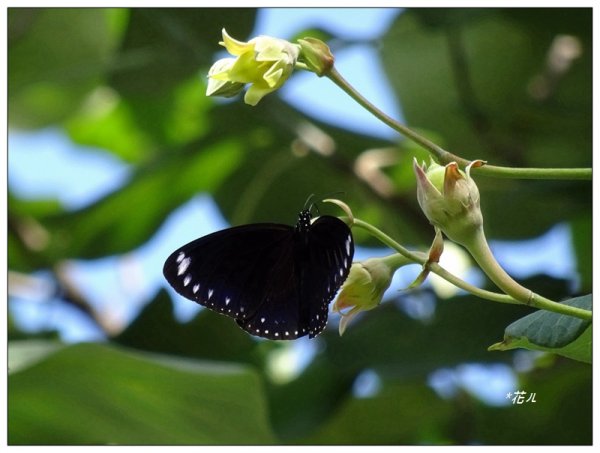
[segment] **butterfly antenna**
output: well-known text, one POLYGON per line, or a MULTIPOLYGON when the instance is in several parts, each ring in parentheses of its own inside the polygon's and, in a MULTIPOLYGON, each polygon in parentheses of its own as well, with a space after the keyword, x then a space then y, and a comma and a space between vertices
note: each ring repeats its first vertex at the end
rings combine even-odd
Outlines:
POLYGON ((315 194, 313 193, 309 195, 304 204, 303 210, 311 210, 314 203, 311 203, 311 201, 315 196, 315 194), (309 204, 310 202, 310 206, 309 204))
POLYGON ((310 200, 314 198, 316 198, 320 201, 322 201, 333 196, 341 194, 345 194, 345 192, 343 191, 335 191, 324 194, 324 195, 317 198, 315 194, 314 193, 310 195, 306 201, 304 208, 306 210, 312 211, 313 207, 316 209, 318 215, 320 215, 320 212, 316 201, 311 202, 310 206, 308 208, 306 207, 310 200))

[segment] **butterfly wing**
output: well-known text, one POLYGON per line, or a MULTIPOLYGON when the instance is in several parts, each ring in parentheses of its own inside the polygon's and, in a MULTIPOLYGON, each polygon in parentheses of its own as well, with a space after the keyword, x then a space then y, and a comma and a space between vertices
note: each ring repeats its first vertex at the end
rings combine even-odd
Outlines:
POLYGON ((304 230, 285 225, 273 224, 254 224, 226 229, 195 240, 173 252, 165 262, 163 272, 167 280, 179 294, 221 314, 234 318, 240 327, 253 335, 273 339, 294 339, 308 334, 311 338, 319 334, 327 323, 328 305, 348 274, 354 251, 354 247, 349 228, 336 217, 322 216, 304 230))
MULTIPOLYGON (((236 319, 249 319, 254 317, 262 304, 270 295, 273 275, 288 259, 292 252, 293 227, 279 224, 254 224, 225 229, 200 238, 185 245, 174 252, 167 258, 163 270, 164 277, 179 294, 208 308, 236 319)), ((279 270, 279 274, 284 274, 284 270, 279 270)))
POLYGON ((269 293, 253 317, 236 320, 242 328, 250 333, 272 339, 294 339, 308 334, 311 339, 316 336, 325 328, 328 317, 329 304, 348 274, 351 264, 354 251, 354 245, 350 231, 344 222, 332 216, 323 216, 318 219, 305 231, 294 231, 292 258, 286 250, 285 260, 286 266, 281 266, 272 273, 277 282, 286 282, 286 284, 271 285, 271 288, 278 288, 279 293, 269 293))
POLYGON ((310 227, 307 265, 303 272, 300 285, 301 291, 301 305, 308 310, 308 327, 310 338, 317 335, 325 328, 328 318, 329 304, 347 277, 351 266, 354 252, 354 244, 350 230, 344 222, 335 217, 329 216, 321 216, 310 227))

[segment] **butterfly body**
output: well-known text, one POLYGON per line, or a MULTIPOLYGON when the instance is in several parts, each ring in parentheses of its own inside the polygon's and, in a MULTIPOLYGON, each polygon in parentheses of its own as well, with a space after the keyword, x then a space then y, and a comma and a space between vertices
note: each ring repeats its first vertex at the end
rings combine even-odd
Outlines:
POLYGON ((221 314, 234 318, 239 326, 251 334, 265 338, 290 340, 307 335, 312 338, 325 328, 328 316, 328 305, 347 276, 352 262, 354 246, 350 229, 338 218, 323 215, 311 223, 310 210, 300 212, 296 226, 271 223, 252 224, 229 228, 197 239, 173 252, 165 262, 163 272, 167 280, 179 294, 221 314))

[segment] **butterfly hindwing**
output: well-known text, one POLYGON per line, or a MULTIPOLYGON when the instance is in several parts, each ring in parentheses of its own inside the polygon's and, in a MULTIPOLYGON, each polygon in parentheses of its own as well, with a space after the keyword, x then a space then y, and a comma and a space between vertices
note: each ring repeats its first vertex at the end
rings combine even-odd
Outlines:
POLYGON ((308 251, 309 259, 309 264, 301 284, 303 305, 307 307, 309 314, 309 333, 311 337, 319 334, 325 328, 328 318, 329 304, 347 277, 351 266, 354 252, 354 246, 350 230, 346 224, 337 218, 329 216, 321 216, 311 226, 308 251))
POLYGON ((279 268, 280 274, 275 276, 275 282, 287 284, 273 284, 283 292, 278 295, 272 295, 265 300, 252 319, 237 320, 238 324, 250 333, 272 339, 293 339, 308 334, 311 338, 316 336, 325 328, 328 318, 329 304, 348 274, 351 264, 354 251, 354 246, 350 230, 342 221, 334 217, 324 216, 319 218, 304 232, 295 230, 294 235, 294 255, 291 261, 293 267, 279 268))

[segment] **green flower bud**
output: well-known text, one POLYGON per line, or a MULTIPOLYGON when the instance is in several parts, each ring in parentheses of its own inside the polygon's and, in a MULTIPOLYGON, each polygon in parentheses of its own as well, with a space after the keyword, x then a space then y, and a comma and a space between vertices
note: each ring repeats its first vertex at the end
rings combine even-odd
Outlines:
POLYGON ((323 41, 315 38, 308 37, 303 39, 299 39, 298 42, 300 45, 300 57, 310 71, 314 72, 320 77, 329 72, 334 64, 334 57, 329 48, 323 41))
POLYGON ((459 170, 458 166, 454 161, 444 167, 432 162, 429 167, 419 166, 415 158, 413 166, 417 179, 417 196, 419 204, 425 215, 432 224, 442 230, 447 237, 460 244, 464 244, 478 230, 482 228, 483 220, 480 208, 480 197, 478 188, 469 173, 471 167, 483 165, 483 161, 474 161, 467 167, 465 172, 459 170))
POLYGON ((391 283, 394 272, 403 265, 410 263, 408 259, 401 255, 395 254, 380 258, 371 258, 361 262, 353 262, 348 277, 344 283, 333 307, 333 311, 342 314, 339 326, 339 333, 342 335, 351 319, 361 312, 373 309, 380 304, 384 294, 391 283), (347 312, 341 311, 349 308, 347 312))
POLYGON ((217 61, 211 68, 208 75, 210 80, 214 80, 213 84, 209 81, 207 95, 227 96, 235 94, 234 90, 239 90, 246 84, 252 84, 245 95, 244 100, 247 104, 254 106, 266 95, 280 88, 292 73, 300 52, 300 47, 285 40, 266 36, 260 36, 252 39, 248 42, 238 41, 228 35, 225 29, 222 30, 223 39, 221 43, 236 59, 225 59, 217 61))

